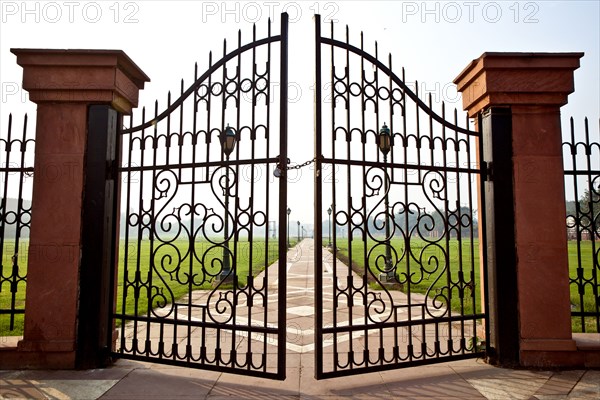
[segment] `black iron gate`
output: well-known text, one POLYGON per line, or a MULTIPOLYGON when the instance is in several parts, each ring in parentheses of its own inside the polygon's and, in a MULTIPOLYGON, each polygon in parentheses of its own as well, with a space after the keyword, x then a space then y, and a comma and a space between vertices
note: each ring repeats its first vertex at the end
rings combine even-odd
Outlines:
POLYGON ((431 110, 431 95, 428 105, 419 100, 418 84, 414 93, 406 86, 403 69, 401 78, 393 72, 391 55, 385 63, 378 59, 377 43, 372 54, 366 51, 361 34, 360 47, 351 46, 347 27, 344 41, 335 40, 333 22, 330 37, 322 36, 320 20, 316 15, 315 226, 316 344, 316 379, 480 356, 483 354, 484 313, 481 299, 478 225, 483 223, 478 205, 483 203, 478 194, 485 175, 478 161, 481 148, 479 133, 458 126, 456 110, 452 122, 448 122, 443 103, 440 117, 431 110))
POLYGON ((151 118, 143 110, 141 125, 121 131, 122 160, 118 168, 121 178, 120 252, 116 294, 117 304, 111 320, 117 326, 118 336, 113 356, 280 379, 285 379, 285 345, 286 179, 276 179, 272 173, 281 160, 287 160, 287 14, 282 14, 280 35, 272 35, 270 20, 266 37, 258 40, 254 26, 252 41, 244 45, 239 32, 237 46, 229 52, 225 41, 222 58, 213 63, 211 54, 207 71, 200 75, 196 66, 193 84, 186 91, 182 80, 180 97, 173 102, 169 93, 165 111, 159 114, 158 101, 151 118), (273 220, 278 227, 278 239, 273 238, 269 229, 273 220))
MULTIPOLYGON (((196 66, 193 84, 172 102, 169 94, 165 111, 159 114, 158 101, 152 118, 143 111, 141 125, 121 130, 121 208, 119 266, 116 291, 117 305, 110 318, 119 331, 113 356, 279 379, 285 379, 287 182, 287 14, 282 14, 280 35, 271 35, 270 20, 266 38, 257 40, 255 27, 251 43, 243 45, 240 32, 236 49, 228 53, 225 41, 222 58, 200 75, 196 66), (271 225, 277 225, 278 237, 271 236, 271 225), (272 83, 280 85, 277 98, 272 83)), ((440 116, 419 98, 418 86, 414 93, 392 70, 391 55, 386 65, 365 50, 351 45, 347 27, 345 41, 335 40, 332 22, 331 37, 322 37, 320 18, 316 16, 315 152, 315 371, 318 379, 484 355, 485 315, 480 285, 484 257, 483 214, 479 212, 485 171, 478 161, 482 150, 479 132, 459 127, 455 110, 452 122, 448 122, 443 104, 440 116)))

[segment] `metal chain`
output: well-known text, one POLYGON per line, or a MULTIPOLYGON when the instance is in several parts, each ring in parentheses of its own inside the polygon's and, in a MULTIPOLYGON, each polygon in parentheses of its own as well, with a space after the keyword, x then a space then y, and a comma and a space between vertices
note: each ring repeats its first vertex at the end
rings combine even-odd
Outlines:
POLYGON ((315 162, 316 160, 316 158, 312 158, 314 159, 307 161, 302 164, 299 164, 294 166, 290 166, 286 167, 287 170, 298 169, 300 169, 309 165, 315 162))
MULTIPOLYGON (((292 166, 287 166, 284 168, 282 168, 281 163, 277 163, 276 167, 274 171, 274 175, 278 178, 282 176, 282 170, 284 169, 289 170, 296 169, 300 169, 311 164, 315 162, 316 158, 313 158, 313 159, 298 165, 292 166)), ((290 162, 289 157, 287 160, 287 164, 291 163, 290 162)))

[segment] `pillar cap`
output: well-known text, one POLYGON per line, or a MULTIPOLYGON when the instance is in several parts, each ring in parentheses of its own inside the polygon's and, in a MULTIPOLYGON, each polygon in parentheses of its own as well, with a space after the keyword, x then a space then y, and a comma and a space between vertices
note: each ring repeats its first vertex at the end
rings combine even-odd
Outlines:
POLYGON ((567 103, 567 96, 574 91, 573 71, 580 67, 580 59, 585 54, 581 52, 561 53, 530 53, 486 52, 469 64, 454 80, 458 91, 462 93, 463 107, 471 117, 491 106, 534 105, 551 105, 559 107, 567 103))
POLYGON ((137 107, 139 92, 150 79, 122 50, 48 49, 29 49, 15 48, 10 51, 17 56, 17 64, 23 67, 23 88, 29 92, 29 99, 35 103, 52 102, 77 102, 110 104, 119 111, 125 113, 130 113, 132 108, 137 107))

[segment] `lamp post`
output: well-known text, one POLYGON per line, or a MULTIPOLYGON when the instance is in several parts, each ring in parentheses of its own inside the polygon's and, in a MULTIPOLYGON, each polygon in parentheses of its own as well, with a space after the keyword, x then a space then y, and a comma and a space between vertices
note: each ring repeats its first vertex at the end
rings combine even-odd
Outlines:
MULTIPOLYGON (((223 252, 223 267, 220 278, 221 281, 227 278, 230 273, 231 268, 229 254, 229 243, 228 239, 229 223, 229 169, 227 165, 226 169, 225 200, 224 231, 224 238, 225 240, 223 252)), ((224 153, 228 163, 231 154, 235 147, 237 139, 235 132, 228 124, 224 132, 220 138, 223 153, 224 153)))
POLYGON ((287 239, 286 244, 287 242, 287 246, 288 250, 290 248, 289 239, 289 218, 291 211, 291 210, 288 206, 287 211, 287 239))
MULTIPOLYGON (((385 184, 385 196, 384 200, 385 214, 385 231, 386 236, 385 259, 385 269, 386 273, 379 278, 383 278, 387 281, 393 280, 394 276, 392 268, 392 261, 390 241, 390 235, 389 206, 388 192, 389 190, 389 182, 386 176, 384 180, 385 184)), ((392 145, 392 139, 391 132, 387 125, 384 123, 379 132, 377 139, 377 144, 379 149, 383 155, 383 160, 384 164, 387 164, 387 157, 392 145)))
POLYGON ((302 239, 303 239, 305 238, 305 234, 306 232, 304 227, 302 225, 302 239))
POLYGON ((332 245, 331 240, 331 217, 332 209, 330 206, 328 210, 327 210, 329 221, 328 229, 329 237, 329 247, 333 246, 332 245))
POLYGON ((300 242, 300 221, 297 221, 298 230, 297 237, 298 242, 300 242))

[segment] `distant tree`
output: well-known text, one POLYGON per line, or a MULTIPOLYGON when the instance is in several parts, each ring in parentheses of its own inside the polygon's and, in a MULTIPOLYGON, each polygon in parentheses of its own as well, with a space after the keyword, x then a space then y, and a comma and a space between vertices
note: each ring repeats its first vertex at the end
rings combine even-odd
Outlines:
POLYGON ((566 213, 567 217, 570 216, 576 216, 577 214, 577 202, 573 200, 574 201, 567 201, 566 204, 566 213))
POLYGON ((598 231, 600 227, 600 182, 596 188, 592 187, 591 194, 589 189, 585 190, 579 201, 579 217, 581 220, 581 227, 590 227, 598 231))
POLYGON ((474 233, 478 230, 478 222, 476 214, 468 207, 464 206, 460 208, 460 215, 462 220, 462 224, 459 224, 455 215, 449 215, 448 220, 446 220, 446 215, 441 213, 437 210, 431 214, 434 224, 432 232, 435 236, 439 237, 445 234, 449 234, 452 237, 457 237, 460 231, 461 237, 466 237, 470 235, 472 230, 474 233))

